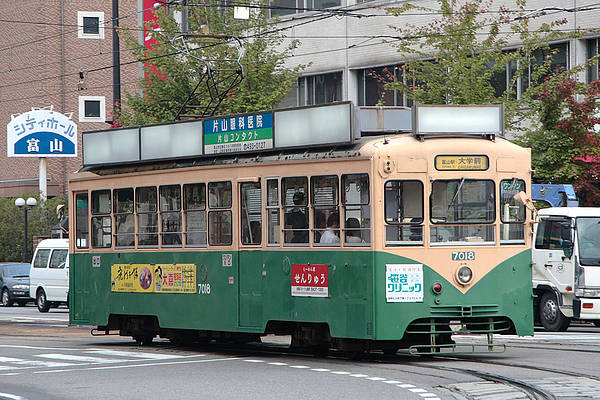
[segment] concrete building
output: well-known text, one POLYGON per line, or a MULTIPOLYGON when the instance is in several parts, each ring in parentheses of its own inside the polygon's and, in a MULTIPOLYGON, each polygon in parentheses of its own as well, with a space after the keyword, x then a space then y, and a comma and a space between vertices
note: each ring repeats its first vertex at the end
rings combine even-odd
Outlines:
MULTIPOLYGON (((24 113, 35 107, 53 106, 55 111, 65 114, 73 113, 71 118, 78 126, 79 137, 83 131, 108 128, 112 119, 113 101, 113 83, 112 6, 111 1, 73 0, 46 0, 40 1, 24 0, 12 4, 3 10, 3 19, 0 25, 0 35, 3 39, 0 49, 0 119, 4 128, 11 119, 11 115, 24 113)), ((0 196, 15 196, 38 191, 38 168, 39 162, 37 158, 7 158, 6 138, 0 142, 0 196)), ((66 193, 66 176, 81 167, 81 140, 79 140, 78 158, 49 158, 47 164, 48 196, 66 193)), ((122 1, 118 2, 119 24, 122 29, 132 28, 135 36, 142 21, 142 1, 122 1)), ((121 90, 135 91, 140 68, 134 63, 120 67, 121 90)), ((133 59, 120 40, 120 63, 124 64, 133 59)))

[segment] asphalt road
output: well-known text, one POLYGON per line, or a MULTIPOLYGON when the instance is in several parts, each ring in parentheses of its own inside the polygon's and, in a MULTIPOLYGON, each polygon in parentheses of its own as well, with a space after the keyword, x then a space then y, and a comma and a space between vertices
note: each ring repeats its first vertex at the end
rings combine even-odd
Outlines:
MULTIPOLYGON (((117 336, 91 337, 89 327, 68 327, 68 309, 61 308, 42 314, 33 306, 24 307, 0 308, 0 399, 23 400, 84 399, 138 399, 142 400, 195 398, 204 399, 376 399, 515 399, 526 398, 520 391, 509 385, 489 381, 465 372, 472 370, 509 377, 560 395, 560 399, 600 399, 600 329, 589 326, 577 326, 561 334, 539 332, 532 338, 501 337, 497 339, 509 345, 505 353, 479 356, 435 358, 419 358, 401 352, 391 358, 380 354, 367 355, 361 360, 351 360, 346 355, 333 352, 324 357, 291 353, 286 348, 288 337, 265 337, 263 345, 231 346, 206 345, 201 347, 176 347, 160 339, 151 347, 138 347, 131 339, 117 336)), ((482 337, 465 337, 464 343, 482 343, 482 337)))

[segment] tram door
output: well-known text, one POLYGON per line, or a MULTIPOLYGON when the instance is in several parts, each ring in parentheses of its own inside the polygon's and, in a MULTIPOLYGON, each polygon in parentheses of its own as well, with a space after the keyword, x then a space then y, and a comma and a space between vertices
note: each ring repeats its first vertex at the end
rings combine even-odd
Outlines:
POLYGON ((240 245, 238 270, 239 274, 239 325, 245 327, 261 327, 263 316, 263 273, 262 250, 258 247, 262 241, 262 206, 261 202, 262 194, 260 182, 241 182, 239 186, 240 200, 240 234, 239 241, 240 245))

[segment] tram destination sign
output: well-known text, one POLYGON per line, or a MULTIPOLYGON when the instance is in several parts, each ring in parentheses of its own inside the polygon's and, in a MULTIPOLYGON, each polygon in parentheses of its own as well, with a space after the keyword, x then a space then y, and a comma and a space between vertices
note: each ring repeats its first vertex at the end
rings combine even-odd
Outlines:
POLYGON ((489 169, 489 161, 487 155, 440 155, 435 157, 435 169, 442 171, 472 170, 483 171, 489 169))
POLYGON ((254 114, 213 119, 203 121, 204 143, 204 154, 214 154, 237 153, 252 152, 273 149, 273 113, 260 113, 254 114))

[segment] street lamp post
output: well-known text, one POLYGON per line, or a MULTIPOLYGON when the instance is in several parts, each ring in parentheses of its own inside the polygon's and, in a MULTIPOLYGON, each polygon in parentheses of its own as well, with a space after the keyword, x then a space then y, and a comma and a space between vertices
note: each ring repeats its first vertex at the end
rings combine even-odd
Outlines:
POLYGON ((24 210, 24 240, 23 263, 29 263, 28 257, 29 259, 28 248, 28 218, 27 214, 29 209, 37 205, 37 199, 30 197, 25 200, 22 198, 17 198, 14 205, 24 210))

